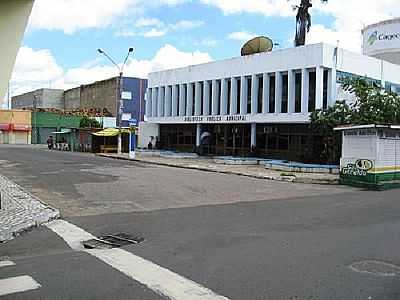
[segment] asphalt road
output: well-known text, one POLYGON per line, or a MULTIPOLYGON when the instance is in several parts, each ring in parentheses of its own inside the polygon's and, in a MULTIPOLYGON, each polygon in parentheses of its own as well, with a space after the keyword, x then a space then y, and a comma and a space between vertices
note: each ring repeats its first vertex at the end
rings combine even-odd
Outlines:
MULTIPOLYGON (((297 299, 400 299, 400 279, 396 267, 400 265, 400 198, 397 190, 381 192, 369 192, 343 187, 332 187, 275 182, 228 175, 163 167, 105 159, 86 154, 52 152, 32 147, 0 146, 0 173, 15 181, 61 211, 64 219, 95 235, 101 235, 122 232, 133 234, 139 233, 147 239, 142 244, 126 246, 125 250, 172 271, 232 300, 297 299), (351 265, 365 261, 376 261, 368 272, 356 271, 351 265), (382 265, 383 261, 394 266, 382 265)), ((42 285, 39 289, 1 297, 7 299, 167 299, 85 252, 73 251, 61 238, 45 227, 26 234, 9 243, 0 246, 0 256, 13 261, 17 265, 0 268, 0 279, 27 274, 42 285)))

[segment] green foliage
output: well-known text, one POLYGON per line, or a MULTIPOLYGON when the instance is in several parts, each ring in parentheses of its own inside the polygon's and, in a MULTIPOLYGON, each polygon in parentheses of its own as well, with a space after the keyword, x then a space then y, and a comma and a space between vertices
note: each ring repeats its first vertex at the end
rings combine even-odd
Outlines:
POLYGON ((368 124, 400 124, 400 96, 381 87, 369 82, 362 78, 357 78, 355 79, 344 79, 342 83, 343 89, 348 92, 356 94, 356 102, 352 105, 351 118, 351 123, 363 125, 368 124))
POLYGON ((400 124, 400 96, 394 93, 387 91, 380 86, 363 78, 347 78, 342 80, 342 86, 345 91, 354 95, 356 99, 354 103, 349 106, 345 101, 338 101, 334 106, 324 110, 317 110, 311 114, 311 127, 315 135, 322 137, 323 148, 320 153, 321 157, 320 159, 329 162, 336 162, 340 156, 341 138, 341 134, 333 130, 336 126, 350 124, 356 125, 377 124, 400 124))
POLYGON ((347 78, 342 80, 342 86, 345 91, 355 95, 355 102, 349 107, 344 101, 338 102, 332 107, 324 111, 318 110, 311 114, 311 123, 314 128, 322 133, 328 134, 330 130, 339 125, 352 124, 358 125, 375 124, 400 124, 400 96, 392 92, 387 91, 380 86, 370 82, 363 78, 347 78))
POLYGON ((100 128, 102 127, 100 123, 95 119, 85 116, 81 118, 80 124, 80 128, 100 128))
POLYGON ((333 135, 333 129, 339 125, 348 124, 352 122, 351 118, 352 114, 351 108, 347 105, 345 101, 338 101, 335 105, 325 110, 318 110, 314 111, 311 115, 311 124, 314 131, 322 135, 333 135))

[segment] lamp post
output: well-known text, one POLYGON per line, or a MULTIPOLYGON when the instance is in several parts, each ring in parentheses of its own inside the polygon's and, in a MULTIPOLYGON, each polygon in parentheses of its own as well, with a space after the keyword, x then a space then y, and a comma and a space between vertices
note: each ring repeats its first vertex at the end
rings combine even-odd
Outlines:
POLYGON ((130 55, 130 54, 134 52, 134 47, 133 49, 132 47, 128 49, 128 52, 124 61, 122 65, 121 66, 117 64, 108 53, 104 50, 100 48, 97 51, 101 54, 105 56, 114 66, 116 66, 119 72, 119 77, 117 87, 116 111, 117 116, 116 117, 117 125, 119 129, 118 140, 118 154, 122 154, 122 142, 121 131, 123 107, 122 93, 123 91, 123 70, 130 55), (118 106, 119 103, 119 108, 118 106))

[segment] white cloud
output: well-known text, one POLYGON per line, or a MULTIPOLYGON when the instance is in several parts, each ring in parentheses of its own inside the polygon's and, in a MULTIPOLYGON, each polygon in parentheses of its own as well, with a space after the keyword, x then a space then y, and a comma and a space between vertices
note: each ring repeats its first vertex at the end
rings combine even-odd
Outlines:
POLYGON ((293 14, 292 8, 288 1, 282 0, 249 0, 245 1, 241 0, 199 0, 201 3, 216 7, 222 10, 225 14, 248 13, 253 13, 262 14, 266 16, 271 16, 275 15, 284 16, 288 16, 293 14))
POLYGON ((160 20, 155 18, 140 18, 134 23, 135 29, 131 29, 123 28, 114 34, 118 37, 126 37, 141 36, 147 38, 155 38, 164 36, 170 32, 185 31, 191 30, 202 26, 205 24, 203 21, 195 20, 181 20, 176 23, 171 24, 167 24, 160 20))
POLYGON ((164 25, 164 23, 160 20, 156 18, 140 18, 135 22, 135 26, 138 27, 144 27, 153 26, 160 27, 164 25))
POLYGON ((153 0, 149 1, 145 0, 57 0, 36 0, 34 6, 29 24, 29 29, 60 30, 68 34, 72 34, 81 29, 102 28, 109 26, 125 17, 140 16, 147 10, 156 7, 165 5, 170 6, 178 5, 191 0, 153 0))
MULTIPOLYGON (((361 51, 361 29, 365 26, 376 22, 395 17, 400 15, 400 5, 398 5, 398 0, 381 0, 377 1, 355 0, 329 0, 327 4, 322 4, 321 1, 313 0, 314 7, 311 11, 312 17, 318 14, 326 17, 330 16, 334 18, 333 23, 328 25, 314 24, 307 39, 307 43, 326 42, 335 45, 339 40, 339 45, 344 48, 359 52, 361 51)), ((295 13, 292 9, 292 6, 300 3, 300 0, 249 0, 245 1, 239 0, 199 0, 201 3, 219 8, 225 14, 235 14, 244 13, 261 14, 265 16, 294 17, 295 13)), ((236 35, 237 39, 239 40, 240 35, 236 35)), ((293 44, 291 39, 290 44, 293 44)))
POLYGON ((228 35, 228 38, 232 40, 242 41, 241 42, 247 41, 255 37, 257 37, 257 34, 245 31, 240 31, 238 32, 233 32, 228 35))
MULTIPOLYGON (((27 47, 22 47, 19 52, 13 74, 11 84, 11 91, 12 95, 16 95, 36 89, 41 88, 55 88, 66 89, 89 83, 111 77, 116 76, 117 71, 114 66, 100 64, 105 61, 96 60, 86 63, 82 67, 65 70, 58 65, 50 50, 37 50, 27 47)), ((125 75, 144 78, 151 72, 204 63, 211 61, 212 59, 208 53, 198 51, 192 52, 183 52, 171 45, 167 44, 158 50, 154 57, 150 60, 145 60, 129 59, 125 69, 125 75)))
POLYGON ((203 21, 193 20, 182 20, 170 26, 172 30, 190 30, 196 28, 201 27, 205 24, 203 21))
POLYGON ((143 37, 151 38, 156 37, 161 37, 166 35, 167 34, 167 30, 161 30, 154 28, 152 28, 152 29, 143 33, 143 37))
POLYGON ((357 52, 361 52, 361 29, 365 26, 373 23, 392 18, 400 14, 400 7, 397 0, 384 0, 376 1, 354 0, 330 0, 327 5, 316 2, 314 13, 321 13, 333 16, 335 20, 332 25, 328 27, 321 25, 314 25, 309 38, 309 42, 320 42, 322 41, 334 44, 338 41, 340 46, 357 52))
POLYGON ((195 44, 197 46, 208 47, 213 48, 211 47, 216 47, 218 45, 218 41, 214 39, 210 38, 205 38, 199 41, 195 41, 194 45, 195 44))
POLYGON ((61 78, 64 72, 62 68, 57 63, 51 52, 48 50, 37 50, 27 47, 21 47, 17 56, 16 64, 14 70, 11 81, 11 93, 14 94, 21 93, 42 87, 51 87, 55 80, 61 78))
POLYGON ((35 2, 30 22, 30 28, 35 29, 57 30, 61 30, 70 35, 80 29, 89 28, 100 28, 110 25, 117 17, 125 14, 125 12, 137 1, 127 0, 113 0, 111 5, 110 0, 87 0, 83 1, 79 0, 39 0, 35 2))

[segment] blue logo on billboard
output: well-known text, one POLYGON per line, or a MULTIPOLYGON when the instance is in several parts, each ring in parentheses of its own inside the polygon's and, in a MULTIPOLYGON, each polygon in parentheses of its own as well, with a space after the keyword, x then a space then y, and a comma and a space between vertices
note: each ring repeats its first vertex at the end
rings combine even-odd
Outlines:
POLYGON ((378 39, 378 31, 373 31, 375 32, 371 33, 368 39, 368 43, 371 47, 378 39))

